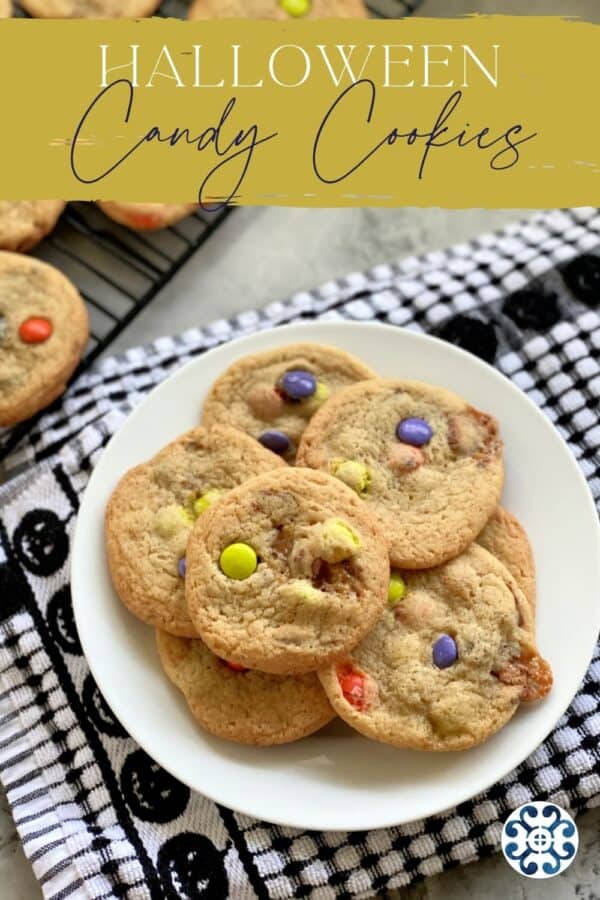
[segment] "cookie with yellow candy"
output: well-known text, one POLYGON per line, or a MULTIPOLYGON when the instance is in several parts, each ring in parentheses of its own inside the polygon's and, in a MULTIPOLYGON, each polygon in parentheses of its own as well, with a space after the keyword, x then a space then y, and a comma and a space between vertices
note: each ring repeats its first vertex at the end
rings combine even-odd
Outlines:
POLYGON ((297 464, 325 471, 351 488, 377 518, 388 541, 391 564, 397 568, 424 569, 439 565, 464 551, 481 531, 497 506, 503 484, 503 448, 497 421, 491 416, 472 407, 461 397, 441 387, 410 380, 373 379, 342 389, 316 412, 304 431, 297 455, 297 464))
POLYGON ((250 670, 216 657, 199 639, 180 638, 157 630, 157 643, 160 659, 167 676, 184 696, 192 715, 200 725, 215 736, 240 743, 258 746, 277 745, 297 740, 319 730, 333 718, 334 714, 316 674, 310 673, 299 676, 278 676, 250 670))
POLYGON ((217 423, 230 425, 247 433, 288 462, 293 462, 302 435, 312 416, 332 397, 345 387, 373 376, 372 372, 364 363, 338 348, 319 344, 304 343, 289 345, 244 357, 231 365, 214 384, 205 402, 201 423, 208 427, 217 423))
POLYGON ((474 542, 462 555, 432 570, 392 573, 387 607, 370 634, 343 659, 318 673, 333 708, 348 724, 367 737, 399 747, 435 751, 465 750, 486 740, 509 721, 521 704, 542 700, 552 688, 552 672, 547 662, 540 656, 532 636, 532 612, 528 602, 512 575, 496 558, 474 542))
POLYGON ((233 488, 260 472, 268 472, 284 465, 278 458, 245 435, 230 428, 217 426, 212 429, 195 428, 168 445, 149 461, 134 468, 124 475, 111 496, 106 513, 106 545, 109 567, 116 592, 126 607, 142 621, 176 635, 192 637, 196 634, 185 605, 186 550, 189 535, 196 521, 233 488))
POLYGON ((353 491, 327 474, 289 467, 259 475, 228 494, 197 520, 187 546, 186 600, 189 614, 201 638, 216 655, 240 666, 280 675, 299 674, 316 670, 344 656, 372 627, 387 602, 389 567, 386 544, 371 513, 353 491))
POLYGON ((363 0, 194 0, 189 11, 189 19, 250 18, 285 21, 290 19, 345 18, 364 18, 368 15, 363 0))

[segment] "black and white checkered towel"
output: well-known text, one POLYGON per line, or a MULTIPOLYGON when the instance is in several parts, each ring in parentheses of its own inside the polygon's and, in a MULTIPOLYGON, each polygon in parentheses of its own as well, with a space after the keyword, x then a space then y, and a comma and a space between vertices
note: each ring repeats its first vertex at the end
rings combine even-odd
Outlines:
POLYGON ((596 500, 600 499, 600 215, 593 209, 548 213, 450 250, 352 275, 282 302, 108 359, 73 384, 60 408, 46 415, 7 461, 14 476, 0 493, 0 773, 25 850, 47 898, 261 898, 309 897, 318 900, 369 896, 497 851, 502 822, 510 810, 530 799, 550 798, 574 813, 600 803, 600 659, 597 654, 577 697, 552 734, 523 765, 485 793, 435 818, 392 829, 351 834, 300 832, 249 819, 193 794, 151 760, 113 718, 89 673, 75 630, 69 588, 69 546, 80 497, 101 450, 132 407, 158 382, 189 358, 241 334, 301 318, 322 317, 380 321, 437 334, 476 353, 505 373, 540 406, 566 439, 585 473, 596 500))

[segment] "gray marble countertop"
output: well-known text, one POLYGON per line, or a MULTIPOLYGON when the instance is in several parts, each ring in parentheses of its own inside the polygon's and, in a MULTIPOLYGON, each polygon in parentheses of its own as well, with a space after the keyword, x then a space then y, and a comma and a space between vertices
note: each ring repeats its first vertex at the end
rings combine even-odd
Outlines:
MULTIPOLYGON (((120 337, 111 350, 120 350, 246 309, 260 306, 349 271, 447 245, 497 227, 523 214, 514 211, 372 210, 267 209, 238 210, 185 267, 150 306, 120 337)), ((580 847, 577 858, 565 875, 540 883, 517 876, 499 856, 437 876, 395 895, 406 900, 473 900, 492 898, 499 900, 596 900, 600 897, 600 808, 579 817, 580 847)), ((471 0, 426 0, 419 14, 450 16, 469 12, 579 15, 591 21, 600 21, 598 0, 471 0)), ((37 900, 42 895, 21 847, 4 795, 0 788, 0 897, 4 900, 37 900)))

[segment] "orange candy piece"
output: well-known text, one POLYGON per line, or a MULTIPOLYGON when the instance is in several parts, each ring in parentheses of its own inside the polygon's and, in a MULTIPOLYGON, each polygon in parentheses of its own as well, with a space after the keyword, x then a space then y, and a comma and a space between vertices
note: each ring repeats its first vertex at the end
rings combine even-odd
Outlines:
POLYGON ((363 674, 354 670, 347 666, 338 671, 338 679, 343 696, 348 703, 359 710, 363 710, 366 704, 365 689, 365 678, 363 674))
POLYGON ((235 672, 244 673, 249 671, 247 668, 241 665, 227 660, 223 660, 224 665, 231 670, 235 672))
POLYGON ((141 230, 156 230, 160 228, 162 221, 160 216, 155 213, 149 212, 147 213, 137 213, 131 216, 131 221, 134 228, 141 230))
POLYGON ((33 344, 43 343, 49 339, 53 332, 53 327, 51 322, 47 319, 39 317, 32 317, 22 322, 18 332, 20 338, 24 343, 33 344))

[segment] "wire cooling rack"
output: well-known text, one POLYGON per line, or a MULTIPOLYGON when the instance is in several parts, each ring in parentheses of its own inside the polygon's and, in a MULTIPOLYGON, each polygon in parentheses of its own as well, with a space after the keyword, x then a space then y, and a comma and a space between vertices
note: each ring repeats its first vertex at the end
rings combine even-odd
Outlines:
MULTIPOLYGON (((91 364, 159 293, 184 264, 218 228, 233 210, 226 209, 216 213, 199 210, 184 220, 162 231, 154 233, 136 233, 107 219, 95 205, 90 203, 70 203, 54 231, 34 250, 34 255, 54 265, 75 283, 86 303, 90 315, 91 337, 82 362, 74 377, 91 364)), ((414 14, 422 0, 368 0, 367 5, 372 15, 384 18, 400 18, 414 14)), ((0 461, 31 428, 36 421, 36 417, 9 431, 0 431, 0 461)), ((164 0, 157 15, 185 18, 189 4, 186 0, 164 0)), ((27 14, 15 3, 15 15, 23 17, 27 14)))

